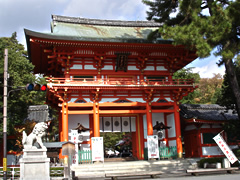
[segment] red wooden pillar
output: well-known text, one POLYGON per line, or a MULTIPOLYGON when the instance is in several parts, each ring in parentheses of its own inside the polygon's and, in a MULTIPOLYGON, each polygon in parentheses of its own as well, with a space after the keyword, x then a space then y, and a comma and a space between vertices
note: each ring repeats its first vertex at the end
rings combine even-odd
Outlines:
MULTIPOLYGON (((165 136, 164 140, 166 141, 166 146, 168 147, 169 146, 168 137, 168 131, 166 128, 165 132, 165 136)), ((167 127, 168 126, 167 121, 167 115, 168 114, 164 113, 164 123, 167 127)))
POLYGON ((62 142, 63 141, 63 137, 62 126, 62 116, 60 111, 58 114, 59 128, 59 141, 62 142))
POLYGON ((61 136, 63 137, 62 141, 68 141, 68 104, 67 102, 63 102, 62 107, 62 129, 63 127, 62 132, 63 135, 61 136))
POLYGON ((100 137, 100 130, 99 115, 99 103, 95 101, 93 104, 93 129, 94 127, 93 136, 96 137, 100 137))
POLYGON ((152 118, 152 117, 151 102, 147 102, 146 105, 146 111, 147 125, 147 135, 153 135, 153 131, 152 118))
POLYGON ((137 117, 136 115, 136 134, 135 132, 136 138, 136 144, 135 142, 137 152, 136 153, 137 158, 140 160, 144 159, 144 139, 143 124, 143 120, 142 115, 138 115, 137 117))
POLYGON ((91 146, 92 142, 91 144, 91 138, 94 137, 93 134, 93 126, 94 128, 93 123, 93 116, 91 113, 89 116, 89 124, 90 132, 89 130, 90 134, 90 150, 92 148, 91 146))
POLYGON ((179 106, 176 101, 174 104, 174 115, 175 123, 176 139, 177 149, 178 157, 181 158, 182 158, 183 149, 182 148, 181 133, 180 119, 179 110, 179 106))

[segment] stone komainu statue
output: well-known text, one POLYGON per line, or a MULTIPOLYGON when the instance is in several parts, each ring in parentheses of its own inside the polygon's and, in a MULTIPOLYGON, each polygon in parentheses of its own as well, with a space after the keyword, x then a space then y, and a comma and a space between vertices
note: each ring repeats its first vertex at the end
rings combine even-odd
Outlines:
POLYGON ((36 142, 40 145, 40 147, 43 149, 47 148, 43 145, 42 140, 42 136, 44 136, 46 134, 45 131, 48 127, 48 125, 44 122, 39 122, 41 123, 37 123, 34 127, 32 132, 27 136, 26 132, 24 130, 23 132, 23 136, 22 143, 24 147, 24 149, 37 149, 37 147, 35 146, 32 145, 36 142))

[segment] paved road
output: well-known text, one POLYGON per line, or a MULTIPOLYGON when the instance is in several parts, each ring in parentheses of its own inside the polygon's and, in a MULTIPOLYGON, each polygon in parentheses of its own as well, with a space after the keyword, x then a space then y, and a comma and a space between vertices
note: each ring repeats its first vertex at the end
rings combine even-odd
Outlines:
MULTIPOLYGON (((193 176, 185 173, 181 174, 174 174, 157 176, 158 177, 153 179, 156 180, 240 180, 240 172, 236 172, 232 174, 220 173, 222 174, 210 174, 208 175, 204 174, 197 176, 193 176)), ((144 177, 132 177, 118 178, 118 180, 154 180, 151 178, 146 176, 144 177)), ((107 177, 105 180, 109 180, 108 179, 107 177)))
POLYGON ((213 175, 208 175, 192 176, 176 177, 171 177, 159 178, 155 180, 191 180, 189 179, 194 180, 240 180, 240 174, 215 174, 213 175))

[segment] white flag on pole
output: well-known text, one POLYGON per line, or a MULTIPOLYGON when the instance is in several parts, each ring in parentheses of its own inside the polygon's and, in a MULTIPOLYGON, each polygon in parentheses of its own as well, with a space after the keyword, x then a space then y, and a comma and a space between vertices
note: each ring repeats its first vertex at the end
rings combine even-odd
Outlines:
POLYGON ((214 140, 217 144, 228 159, 231 163, 232 164, 236 162, 237 161, 238 161, 237 157, 235 155, 226 143, 220 134, 218 134, 214 137, 213 138, 214 140))

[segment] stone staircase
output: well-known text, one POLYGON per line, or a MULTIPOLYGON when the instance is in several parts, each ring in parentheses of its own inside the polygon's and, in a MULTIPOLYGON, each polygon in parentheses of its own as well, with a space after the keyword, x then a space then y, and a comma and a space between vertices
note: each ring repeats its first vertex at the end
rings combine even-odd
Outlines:
POLYGON ((72 166, 70 170, 75 171, 75 176, 79 179, 105 179, 105 174, 108 173, 125 173, 149 171, 161 171, 164 173, 181 173, 186 172, 187 169, 192 169, 196 168, 195 165, 188 160, 186 159, 179 159, 175 160, 155 160, 146 161, 144 160, 140 161, 136 161, 114 162, 99 162, 92 164, 80 164, 77 166, 72 166))

